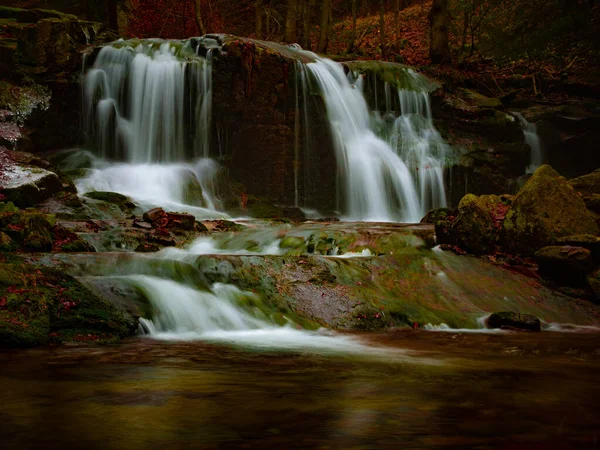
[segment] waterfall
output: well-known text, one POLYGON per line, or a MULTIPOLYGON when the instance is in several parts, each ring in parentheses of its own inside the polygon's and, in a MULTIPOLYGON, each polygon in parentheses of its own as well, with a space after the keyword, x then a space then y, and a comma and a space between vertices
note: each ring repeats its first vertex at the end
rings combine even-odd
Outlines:
POLYGON ((117 192, 130 197, 145 208, 159 206, 167 209, 190 212, 199 218, 224 217, 222 213, 216 213, 216 199, 214 193, 215 178, 218 168, 216 162, 209 159, 212 106, 212 50, 207 50, 205 58, 198 55, 188 42, 150 40, 146 41, 120 41, 102 48, 85 78, 84 89, 85 120, 89 144, 96 148, 102 159, 90 174, 76 183, 81 193, 100 190, 117 192))
POLYGON ((196 55, 187 44, 149 41, 144 43, 125 42, 102 48, 85 80, 85 97, 87 128, 89 137, 105 158, 122 160, 133 163, 177 162, 208 156, 212 94, 212 68, 210 51, 205 59, 196 55))
POLYGON ((513 112, 513 113, 518 119, 521 125, 523 131, 525 143, 530 146, 531 152, 530 163, 526 170, 526 174, 533 174, 544 162, 544 156, 542 144, 540 137, 537 131, 537 124, 528 122, 521 113, 513 112))
POLYGON ((306 65, 318 85, 324 99, 334 143, 338 167, 336 176, 343 196, 341 200, 346 220, 418 222, 430 208, 446 206, 446 198, 444 186, 444 165, 449 149, 433 125, 428 92, 419 88, 422 76, 407 68, 407 75, 416 81, 412 86, 398 89, 399 117, 388 120, 392 107, 392 88, 386 84, 385 89, 386 110, 390 113, 383 118, 370 111, 362 91, 362 78, 346 77, 342 66, 329 60, 310 54, 315 61, 306 65))

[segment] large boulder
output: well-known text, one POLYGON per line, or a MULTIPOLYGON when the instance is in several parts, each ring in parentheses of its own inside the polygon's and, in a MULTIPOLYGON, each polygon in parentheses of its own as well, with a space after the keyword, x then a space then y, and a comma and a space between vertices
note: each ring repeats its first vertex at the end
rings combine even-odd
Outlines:
POLYGON ((9 151, 0 146, 0 200, 5 200, 10 201, 19 207, 27 207, 32 206, 44 200, 62 190, 63 186, 61 181, 57 174, 41 167, 29 164, 22 163, 15 158, 15 153, 9 151))
POLYGON ((538 263, 540 274, 569 285, 577 286, 585 284, 585 274, 593 268, 592 252, 585 248, 577 246, 565 245, 563 246, 549 246, 541 249, 535 253, 535 258, 538 263))
POLYGON ((531 255, 541 248, 552 245, 561 237, 583 234, 597 235, 599 231, 598 226, 586 208, 583 200, 570 184, 551 167, 543 164, 535 173, 515 197, 513 203, 508 211, 503 225, 504 241, 505 247, 510 251, 531 255))
POLYGON ((595 194, 600 194, 600 169, 596 169, 595 171, 589 174, 578 177, 570 180, 570 183, 576 191, 585 196, 591 196, 595 194))
POLYGON ((95 295, 73 278, 56 269, 24 264, 0 264, 0 347, 26 347, 44 344, 51 341, 112 340, 133 335, 137 329, 137 322, 120 311, 111 303, 95 295))
POLYGON ((481 254, 488 253, 494 250, 499 239, 499 232, 501 229, 501 222, 508 208, 505 206, 500 197, 493 195, 486 195, 478 197, 472 194, 467 194, 461 201, 458 208, 458 215, 452 227, 451 233, 455 244, 468 251, 475 254, 481 254))

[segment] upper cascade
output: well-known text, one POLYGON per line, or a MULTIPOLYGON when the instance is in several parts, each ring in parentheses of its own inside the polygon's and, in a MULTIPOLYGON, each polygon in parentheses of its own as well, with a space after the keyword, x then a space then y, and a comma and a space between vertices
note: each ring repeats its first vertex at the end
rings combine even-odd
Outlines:
MULTIPOLYGON (((310 153, 316 151, 310 140, 314 123, 308 109, 324 103, 336 164, 337 208, 345 220, 360 221, 417 222, 432 208, 447 206, 444 182, 444 166, 451 152, 433 125, 429 95, 431 84, 425 77, 404 66, 394 65, 394 86, 385 82, 385 110, 376 97, 374 108, 370 108, 363 88, 365 76, 351 70, 347 75, 342 65, 295 46, 286 47, 276 44, 259 42, 294 63, 295 122, 294 164, 288 173, 294 177, 295 206, 320 207, 307 203, 306 189, 301 200, 301 182, 305 188, 312 170, 310 153)), ((144 40, 118 41, 101 49, 84 82, 85 116, 89 141, 104 159, 137 165, 189 163, 224 151, 220 144, 218 153, 211 149, 213 78, 213 55, 228 54, 218 35, 182 41, 144 40)), ((89 189, 99 188, 124 191, 119 177, 110 166, 87 184, 89 189)), ((197 172, 198 179, 205 193, 203 202, 211 209, 218 203, 210 187, 212 182, 197 172)), ((151 204, 146 192, 129 186, 125 195, 145 199, 146 204, 151 204)), ((168 197, 173 205, 185 203, 182 194, 168 197)), ((244 154, 240 152, 229 157, 242 158, 244 154)))
POLYGON ((176 162, 208 156, 211 123, 212 83, 211 50, 207 51, 205 58, 196 54, 188 41, 163 41, 159 40, 135 41, 119 41, 101 49, 92 68, 86 76, 84 88, 85 109, 88 137, 104 158, 136 163, 176 162))

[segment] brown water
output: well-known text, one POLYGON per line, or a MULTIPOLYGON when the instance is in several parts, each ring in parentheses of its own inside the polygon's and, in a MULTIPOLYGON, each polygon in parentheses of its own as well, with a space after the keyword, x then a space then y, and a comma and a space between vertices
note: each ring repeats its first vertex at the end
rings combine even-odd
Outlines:
POLYGON ((138 339, 111 346, 71 346, 0 352, 0 445, 2 449, 51 448, 119 449, 227 449, 232 448, 273 449, 302 448, 335 449, 431 449, 600 449, 600 335, 594 333, 476 334, 411 331, 394 331, 368 337, 379 344, 412 350, 414 363, 352 357, 264 353, 199 343, 169 343, 138 339), (442 362, 437 365, 423 364, 421 359, 442 362))

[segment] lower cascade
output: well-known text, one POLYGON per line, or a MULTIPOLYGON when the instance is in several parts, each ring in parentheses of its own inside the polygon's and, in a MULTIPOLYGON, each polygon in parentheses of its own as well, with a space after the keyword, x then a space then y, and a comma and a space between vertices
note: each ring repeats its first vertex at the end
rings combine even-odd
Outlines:
POLYGON ((357 354, 370 354, 376 357, 383 356, 399 358, 406 358, 402 351, 367 345, 359 339, 328 332, 311 331, 303 330, 288 319, 281 317, 288 325, 278 325, 271 322, 258 308, 242 309, 241 304, 251 305, 260 301, 257 294, 241 290, 233 285, 215 283, 209 291, 202 291, 171 280, 142 275, 132 275, 125 278, 144 293, 152 304, 154 314, 152 319, 139 319, 144 333, 156 339, 169 340, 198 340, 233 344, 259 348, 265 350, 289 350, 303 352, 312 351, 357 354))

